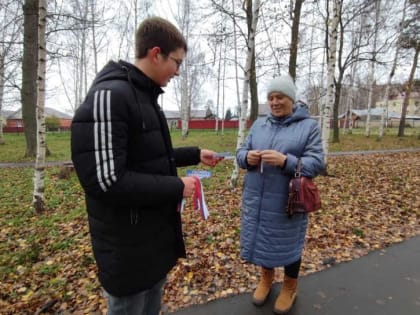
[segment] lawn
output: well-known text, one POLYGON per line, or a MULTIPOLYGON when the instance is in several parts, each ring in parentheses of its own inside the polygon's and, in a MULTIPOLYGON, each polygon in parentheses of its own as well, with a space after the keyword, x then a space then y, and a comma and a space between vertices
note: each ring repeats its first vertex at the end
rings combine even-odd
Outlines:
MULTIPOLYGON (((0 314, 34 314, 43 310, 43 314, 105 314, 106 306, 96 276, 96 267, 92 256, 84 206, 84 196, 74 172, 68 179, 59 179, 60 167, 47 167, 45 196, 47 200, 48 211, 42 214, 35 214, 31 206, 33 168, 0 168, 0 314)), ((302 275, 319 271, 334 264, 357 258, 373 250, 380 249, 420 233, 420 152, 380 154, 329 157, 329 176, 318 177, 316 181, 321 191, 323 208, 311 216, 302 266, 302 275)), ((213 177, 203 180, 210 216, 207 221, 202 221, 188 203, 183 215, 183 222, 188 259, 180 261, 169 276, 163 300, 165 314, 183 307, 238 293, 250 292, 256 285, 256 271, 254 267, 244 263, 239 257, 240 207, 242 172, 239 186, 231 190, 228 185, 232 168, 232 161, 224 161, 212 170, 213 177)), ((386 137, 380 143, 373 137, 368 138, 355 130, 352 135, 343 135, 340 144, 330 144, 330 151, 347 151, 390 148, 420 148, 420 141, 415 133, 399 139, 388 130, 386 137)), ((217 135, 211 131, 191 131, 186 141, 181 140, 180 131, 172 133, 174 145, 199 145, 219 151, 234 151, 236 140, 236 132, 226 131, 224 135, 217 135)), ((0 147, 0 162, 22 161, 24 149, 24 136, 5 134, 6 145, 0 147)), ((52 154, 48 160, 69 160, 69 133, 48 134, 47 141, 52 154)), ((280 282, 281 272, 276 279, 280 282)))
MULTIPOLYGON (((377 133, 377 129, 371 129, 371 138, 364 135, 365 129, 353 129, 352 134, 340 135, 340 143, 329 143, 329 152, 346 151, 371 150, 397 148, 405 148, 420 147, 420 131, 413 128, 406 128, 406 137, 397 137, 397 128, 388 128, 382 141, 377 141, 376 137, 377 133)), ((212 130, 191 130, 186 140, 182 140, 180 130, 172 131, 171 135, 174 146, 195 145, 208 148, 217 151, 226 151, 235 152, 237 140, 237 130, 225 130, 224 134, 217 134, 212 130)), ((29 161, 24 158, 25 148, 25 138, 23 134, 5 134, 4 137, 6 143, 0 146, 0 162, 29 161)), ((70 132, 54 132, 47 134, 47 145, 51 153, 47 158, 48 161, 53 161, 70 160, 70 132)))

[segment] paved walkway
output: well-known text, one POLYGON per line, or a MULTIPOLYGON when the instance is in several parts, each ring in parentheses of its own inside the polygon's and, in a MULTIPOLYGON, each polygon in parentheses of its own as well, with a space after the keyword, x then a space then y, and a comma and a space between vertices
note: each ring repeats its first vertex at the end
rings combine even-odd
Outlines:
MULTIPOLYGON (((295 315, 420 315, 420 235, 382 250, 375 251, 363 257, 349 262, 336 265, 326 270, 299 278, 299 291, 295 306, 288 314, 295 315)), ((263 307, 257 307, 252 304, 250 293, 217 300, 201 305, 196 305, 170 314, 174 315, 252 315, 273 314, 272 308, 281 285, 276 283, 267 302, 263 307)))
MULTIPOLYGON (((35 162, 29 162, 31 161, 27 162, 0 162, 0 168, 7 168, 26 167, 33 167, 35 166, 35 162)), ((70 164, 73 162, 69 161, 48 161, 44 164, 46 164, 46 166, 60 166, 66 164, 70 164)))

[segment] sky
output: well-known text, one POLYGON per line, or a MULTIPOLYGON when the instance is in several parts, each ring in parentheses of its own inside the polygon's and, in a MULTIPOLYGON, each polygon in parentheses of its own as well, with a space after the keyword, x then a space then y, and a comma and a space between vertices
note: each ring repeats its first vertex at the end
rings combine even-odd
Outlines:
MULTIPOLYGON (((62 75, 59 75, 57 67, 54 67, 54 71, 48 73, 46 85, 47 87, 47 93, 46 106, 54 108, 67 113, 72 114, 73 110, 69 101, 65 94, 62 81, 62 76, 66 76, 66 69, 61 69, 62 75)), ((152 9, 150 15, 157 15, 165 18, 176 24, 175 20, 172 13, 177 11, 176 1, 158 0, 153 2, 152 9)), ((164 93, 159 100, 161 106, 166 110, 178 110, 178 106, 175 100, 174 87, 174 78, 168 85, 167 87, 163 87, 164 93)), ((117 54, 118 49, 118 45, 120 41, 118 33, 115 32, 108 35, 116 39, 111 41, 114 45, 114 47, 107 47, 107 55, 103 54, 98 62, 99 71, 110 59, 117 61, 119 58, 117 54)), ((109 3, 108 1, 107 6, 108 11, 114 14, 117 9, 118 11, 118 2, 109 3)), ((133 63, 134 61, 134 54, 130 48, 129 55, 120 59, 133 63)), ((208 82, 205 86, 203 90, 211 91, 215 88, 208 82)), ((92 75, 88 80, 90 84, 94 76, 92 75)), ((138 3, 142 6, 142 0, 138 3)), ((73 75, 68 74, 70 78, 73 75)))
MULTIPOLYGON (((47 77, 47 93, 46 106, 61 110, 67 113, 72 113, 72 108, 64 93, 62 80, 57 71, 50 71, 47 77)), ((171 12, 177 12, 176 1, 172 0, 155 0, 153 3, 153 9, 152 14, 164 17, 176 23, 171 12)), ((165 110, 178 110, 175 100, 174 89, 174 82, 172 81, 168 86, 164 88, 165 92, 163 96, 159 101, 165 110)), ((225 88, 225 112, 228 107, 235 108, 238 104, 236 89, 236 84, 234 80, 227 80, 225 88)), ((207 99, 212 99, 213 103, 216 104, 216 92, 217 88, 215 78, 209 78, 206 82, 203 88, 203 107, 207 99)), ((394 79, 398 81, 404 81, 408 76, 408 72, 411 65, 407 63, 404 68, 398 67, 394 79)), ((259 89, 259 99, 260 103, 265 102, 264 88, 267 82, 270 77, 264 76, 258 79, 259 89)), ((103 67, 109 59, 118 59, 113 51, 113 47, 107 47, 109 53, 99 61, 99 68, 103 67)), ((386 68, 377 66, 377 80, 380 82, 386 82, 388 72, 386 68)), ((305 83, 298 80, 298 95, 303 95, 305 83)), ((120 40, 118 33, 110 33, 109 36, 113 38, 113 43, 118 44, 120 40)), ((107 2, 107 7, 114 6, 114 13, 120 2, 107 2)), ((125 60, 133 63, 133 54, 130 54, 125 60)), ((240 96, 242 96, 243 81, 239 81, 240 96)), ((209 50, 206 46, 205 40, 202 40, 204 49, 209 50)), ((239 68, 239 76, 243 77, 243 71, 239 68)), ((88 86, 93 79, 92 75, 88 80, 88 86)), ((298 56, 298 62, 301 67, 301 61, 298 56)), ((220 108, 219 116, 223 115, 220 108)), ((233 72, 227 75, 233 77, 233 72)), ((211 24, 206 21, 207 27, 211 24)), ((202 5, 206 0, 200 2, 202 5)), ((391 55, 389 59, 393 59, 391 55)))

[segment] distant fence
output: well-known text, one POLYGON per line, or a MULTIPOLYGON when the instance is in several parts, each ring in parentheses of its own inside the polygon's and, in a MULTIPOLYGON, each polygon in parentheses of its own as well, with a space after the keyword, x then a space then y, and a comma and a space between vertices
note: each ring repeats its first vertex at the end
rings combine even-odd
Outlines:
MULTIPOLYGON (((3 133, 23 133, 24 131, 24 127, 22 126, 14 126, 12 127, 3 127, 3 133)), ((53 130, 46 130, 49 131, 69 131, 70 129, 70 127, 60 127, 60 128, 53 130)))
MULTIPOLYGON (((406 119, 405 122, 405 127, 409 127, 416 128, 420 127, 420 120, 414 119, 406 119)), ((385 127, 392 128, 399 127, 400 121, 399 119, 391 119, 387 121, 385 121, 385 127)), ((356 120, 353 127, 358 128, 365 128, 366 126, 366 121, 364 120, 356 120)), ((379 127, 381 122, 380 120, 371 120, 370 122, 370 126, 373 127, 379 127)), ((341 124, 341 127, 343 127, 343 124, 341 124)))
MULTIPOLYGON (((190 120, 188 126, 189 129, 215 129, 216 125, 216 120, 212 119, 207 119, 209 120, 190 120)), ((232 129, 236 128, 237 129, 239 125, 239 121, 238 120, 234 120, 224 121, 220 120, 219 119, 218 124, 219 129, 222 128, 222 123, 224 128, 228 129, 232 129)), ((181 129, 182 127, 182 121, 178 119, 177 124, 177 128, 181 129)), ((249 120, 247 122, 247 127, 249 128, 251 124, 249 120)))
POLYGON ((6 133, 23 133, 24 131, 24 127, 22 126, 15 126, 11 127, 3 127, 3 132, 6 133))

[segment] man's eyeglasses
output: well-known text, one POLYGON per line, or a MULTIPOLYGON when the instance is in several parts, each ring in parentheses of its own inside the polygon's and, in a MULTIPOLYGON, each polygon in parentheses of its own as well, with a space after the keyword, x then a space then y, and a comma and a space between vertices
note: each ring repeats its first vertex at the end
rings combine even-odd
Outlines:
POLYGON ((177 67, 177 69, 178 71, 181 66, 183 61, 183 60, 178 59, 168 55, 162 54, 163 55, 169 58, 175 62, 177 67))

